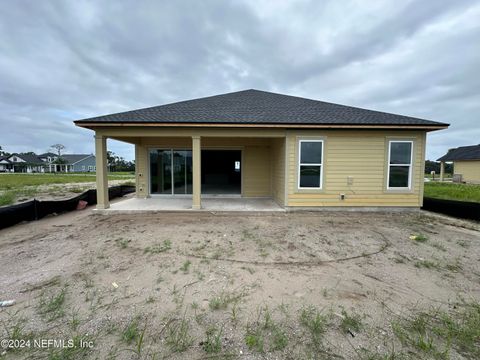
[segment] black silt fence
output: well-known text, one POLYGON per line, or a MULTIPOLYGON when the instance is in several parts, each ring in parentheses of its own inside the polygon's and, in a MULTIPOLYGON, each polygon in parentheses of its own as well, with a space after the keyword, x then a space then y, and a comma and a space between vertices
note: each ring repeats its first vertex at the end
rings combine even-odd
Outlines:
POLYGON ((460 218, 473 220, 480 221, 480 203, 449 200, 430 198, 424 198, 424 203, 422 209, 434 212, 436 212, 455 217, 460 218))
MULTIPOLYGON (((86 201, 89 205, 93 205, 97 203, 96 190, 88 190, 77 196, 66 200, 44 201, 34 199, 34 200, 6 207, 0 208, 0 229, 8 227, 24 221, 29 221, 38 220, 50 214, 58 214, 75 210, 80 200, 86 201)), ((109 199, 120 197, 135 191, 135 187, 133 186, 120 185, 120 186, 109 187, 109 199)))

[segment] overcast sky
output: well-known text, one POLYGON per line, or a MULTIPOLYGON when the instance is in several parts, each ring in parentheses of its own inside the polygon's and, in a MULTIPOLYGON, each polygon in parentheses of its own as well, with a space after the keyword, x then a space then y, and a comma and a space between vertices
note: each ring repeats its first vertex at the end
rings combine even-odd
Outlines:
MULTIPOLYGON (((94 149, 93 132, 73 126, 73 120, 193 98, 252 88, 418 117, 450 123, 450 129, 431 133, 428 137, 427 158, 433 159, 442 155, 448 148, 480 143, 480 1, 445 0, 401 1, 222 1, 57 1, 2 1, 0 15, 0 146, 10 152, 30 151, 45 152, 53 143, 64 143, 68 152, 92 153, 94 149)), ((109 140, 109 149, 128 159, 134 159, 133 146, 109 140)))

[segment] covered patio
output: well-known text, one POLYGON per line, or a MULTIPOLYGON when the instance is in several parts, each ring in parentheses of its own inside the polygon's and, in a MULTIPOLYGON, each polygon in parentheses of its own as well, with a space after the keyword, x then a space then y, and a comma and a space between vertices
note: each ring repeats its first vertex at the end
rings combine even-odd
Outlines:
POLYGON ((247 129, 226 130, 222 129, 155 129, 104 127, 96 130, 97 194, 97 210, 128 211, 144 210, 151 211, 197 210, 216 211, 277 211, 285 206, 285 186, 286 138, 285 131, 277 130, 266 132, 247 129), (107 162, 106 155, 107 151, 106 142, 107 138, 130 143, 135 146, 136 180, 136 199, 131 199, 115 204, 110 204, 108 197, 107 162))
POLYGON ((286 211, 273 200, 269 198, 253 198, 225 197, 222 196, 218 197, 208 197, 202 198, 202 209, 192 209, 192 197, 162 197, 140 198, 134 197, 126 199, 122 199, 111 203, 108 209, 96 210, 105 214, 155 212, 158 211, 191 211, 214 212, 237 212, 241 211, 258 212, 282 212, 286 211))

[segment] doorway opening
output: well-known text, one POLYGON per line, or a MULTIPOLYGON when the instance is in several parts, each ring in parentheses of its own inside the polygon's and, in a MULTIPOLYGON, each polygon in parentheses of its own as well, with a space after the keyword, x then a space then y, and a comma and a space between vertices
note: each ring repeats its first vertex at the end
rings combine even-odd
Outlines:
POLYGON ((201 155, 201 193, 204 194, 231 195, 241 195, 241 150, 202 150, 201 155))

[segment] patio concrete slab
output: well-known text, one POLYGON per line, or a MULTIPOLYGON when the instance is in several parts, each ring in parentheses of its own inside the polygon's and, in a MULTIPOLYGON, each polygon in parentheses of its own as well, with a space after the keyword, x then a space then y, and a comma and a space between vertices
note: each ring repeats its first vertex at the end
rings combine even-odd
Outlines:
POLYGON ((98 212, 106 214, 122 213, 160 212, 165 211, 170 212, 174 211, 189 212, 197 211, 204 212, 239 212, 243 211, 254 212, 283 212, 286 210, 279 206, 276 202, 269 198, 255 198, 255 199, 219 197, 220 198, 202 198, 202 209, 198 210, 192 210, 192 198, 171 198, 153 197, 148 199, 136 198, 131 198, 119 200, 111 203, 109 209, 97 210, 98 212))

